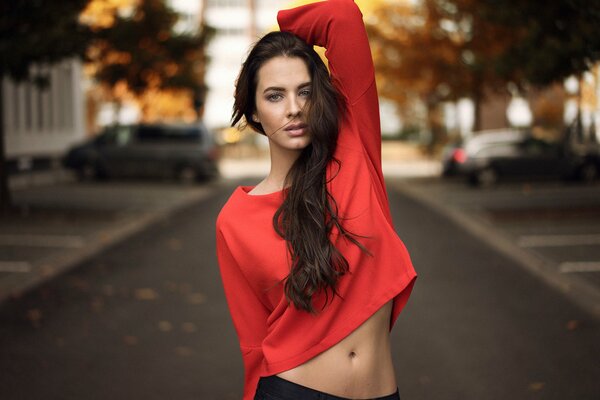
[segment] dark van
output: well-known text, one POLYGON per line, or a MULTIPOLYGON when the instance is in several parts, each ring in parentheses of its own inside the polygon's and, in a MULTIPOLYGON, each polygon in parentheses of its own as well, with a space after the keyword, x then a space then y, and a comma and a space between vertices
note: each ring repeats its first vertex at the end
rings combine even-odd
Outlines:
POLYGON ((182 125, 172 124, 145 124, 123 125, 107 127, 96 137, 69 150, 63 158, 63 165, 68 168, 74 170, 80 179, 105 179, 115 177, 150 177, 173 178, 187 182, 208 180, 218 176, 218 148, 211 133, 201 122, 182 125))

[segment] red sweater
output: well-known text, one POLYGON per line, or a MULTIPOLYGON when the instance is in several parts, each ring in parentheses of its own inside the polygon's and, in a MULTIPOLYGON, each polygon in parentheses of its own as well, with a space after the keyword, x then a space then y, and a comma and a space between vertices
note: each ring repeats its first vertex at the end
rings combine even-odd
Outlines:
MULTIPOLYGON (((224 289, 235 328, 238 335, 245 368, 244 400, 253 399, 259 377, 272 375, 297 367, 342 340, 390 300, 394 300, 390 330, 407 301, 416 277, 409 255, 393 226, 381 166, 381 142, 378 101, 372 59, 360 9, 350 0, 330 0, 278 12, 278 20, 281 30, 292 32, 311 44, 325 47, 333 82, 348 104, 348 114, 342 122, 335 157, 342 162, 339 172, 336 163, 329 163, 327 171, 328 180, 335 175, 327 187, 338 203, 340 220, 347 230, 370 238, 356 238, 373 253, 372 257, 334 231, 331 235, 332 241, 349 262, 349 272, 339 279, 339 296, 316 316, 287 305, 281 281, 290 273, 291 258, 287 252, 285 241, 273 230, 272 219, 287 190, 261 195, 248 194, 252 186, 238 186, 219 213, 216 224, 217 253, 224 289)), ((322 293, 313 298, 316 309, 320 309, 325 297, 322 293)))

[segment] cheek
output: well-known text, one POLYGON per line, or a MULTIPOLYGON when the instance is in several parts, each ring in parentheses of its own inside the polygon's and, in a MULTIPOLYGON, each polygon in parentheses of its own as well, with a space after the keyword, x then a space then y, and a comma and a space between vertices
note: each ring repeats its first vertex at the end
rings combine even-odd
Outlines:
POLYGON ((277 121, 281 117, 281 113, 280 106, 276 103, 262 102, 261 104, 257 104, 257 114, 263 124, 267 124, 271 121, 277 121))

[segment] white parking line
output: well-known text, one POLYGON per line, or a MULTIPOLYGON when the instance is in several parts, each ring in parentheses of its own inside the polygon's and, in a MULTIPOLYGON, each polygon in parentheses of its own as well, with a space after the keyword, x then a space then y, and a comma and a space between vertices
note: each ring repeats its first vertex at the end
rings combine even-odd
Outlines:
POLYGON ((561 273, 589 272, 600 272, 600 262, 593 261, 591 262, 564 262, 560 264, 559 269, 561 273))
POLYGON ((52 247, 75 248, 83 247, 85 241, 79 236, 49 235, 32 235, 26 234, 22 235, 16 234, 8 235, 0 235, 0 246, 15 246, 38 247, 52 247))
POLYGON ((578 235, 539 235, 523 236, 519 237, 518 244, 521 247, 543 247, 566 246, 589 245, 596 245, 600 244, 600 234, 582 234, 578 235))
POLYGON ((0 272, 17 273, 26 273, 31 272, 31 266, 28 262, 16 261, 0 261, 0 272))

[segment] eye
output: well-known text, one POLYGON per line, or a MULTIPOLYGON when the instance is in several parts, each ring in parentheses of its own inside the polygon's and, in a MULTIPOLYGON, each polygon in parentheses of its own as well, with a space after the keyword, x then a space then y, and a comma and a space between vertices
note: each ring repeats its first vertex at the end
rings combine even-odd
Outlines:
POLYGON ((305 97, 309 97, 311 93, 311 90, 307 88, 306 89, 302 89, 299 93, 300 96, 305 97))
POLYGON ((271 102, 275 102, 279 100, 284 97, 279 93, 270 93, 272 94, 268 94, 266 98, 267 98, 267 100, 271 102))

